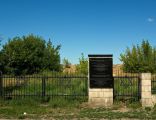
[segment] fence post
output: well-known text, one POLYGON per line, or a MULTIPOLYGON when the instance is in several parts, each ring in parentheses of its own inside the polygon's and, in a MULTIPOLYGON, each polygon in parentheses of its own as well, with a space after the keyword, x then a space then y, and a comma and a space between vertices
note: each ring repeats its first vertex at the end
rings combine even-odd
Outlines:
POLYGON ((0 98, 3 94, 3 83, 2 72, 0 70, 0 98))
POLYGON ((45 77, 42 77, 42 96, 44 99, 45 95, 46 84, 45 81, 45 77))
POLYGON ((143 107, 152 107, 153 105, 152 101, 151 86, 151 73, 141 73, 140 77, 141 79, 141 103, 143 107))

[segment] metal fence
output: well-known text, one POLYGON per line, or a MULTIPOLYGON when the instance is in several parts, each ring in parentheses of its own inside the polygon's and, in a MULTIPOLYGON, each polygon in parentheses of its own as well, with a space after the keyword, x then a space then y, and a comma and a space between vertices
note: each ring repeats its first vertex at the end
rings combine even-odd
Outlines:
POLYGON ((132 72, 126 73, 120 70, 117 70, 114 75, 114 99, 120 101, 126 102, 127 101, 139 101, 140 97, 141 97, 140 84, 139 73, 130 73, 132 72))
POLYGON ((43 97, 49 96, 49 97, 53 98, 57 96, 67 98, 76 98, 76 99, 80 98, 84 98, 87 96, 88 92, 87 93, 88 87, 88 80, 87 76, 78 74, 73 74, 61 73, 51 72, 53 73, 42 74, 26 75, 22 76, 6 75, 1 74, 0 77, 0 95, 4 98, 8 99, 12 99, 18 97, 28 97, 32 96, 43 97))
MULTIPOLYGON (((77 74, 73 74, 52 72, 39 74, 27 75, 20 76, 8 75, 2 74, 0 71, 0 96, 6 99, 11 99, 19 97, 43 97, 58 98, 56 97, 62 98, 83 99, 87 99, 88 97, 88 77, 85 75, 77 74)), ((114 79, 114 99, 116 100, 125 101, 129 100, 134 101, 138 101, 140 98, 140 83, 139 74, 137 73, 126 73, 119 71, 118 73, 118 71, 113 75, 114 79)), ((152 90, 152 94, 156 94, 156 74, 152 74, 152 87, 151 85, 152 90)))

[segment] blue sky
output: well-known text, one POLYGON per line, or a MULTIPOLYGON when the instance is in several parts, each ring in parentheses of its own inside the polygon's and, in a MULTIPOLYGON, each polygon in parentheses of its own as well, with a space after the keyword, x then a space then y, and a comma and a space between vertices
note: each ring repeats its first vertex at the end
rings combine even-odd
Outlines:
POLYGON ((83 52, 86 58, 88 54, 113 54, 115 64, 120 63, 119 58, 120 53, 124 52, 127 46, 132 46, 132 44, 140 44, 143 39, 148 39, 154 47, 156 44, 156 0, 0 0, 0 35, 3 40, 3 44, 9 40, 7 39, 17 36, 21 36, 26 35, 32 33, 44 37, 47 41, 50 37, 54 45, 61 44, 62 46, 60 53, 62 58, 68 58, 70 62, 74 63, 78 63, 78 59, 83 52))

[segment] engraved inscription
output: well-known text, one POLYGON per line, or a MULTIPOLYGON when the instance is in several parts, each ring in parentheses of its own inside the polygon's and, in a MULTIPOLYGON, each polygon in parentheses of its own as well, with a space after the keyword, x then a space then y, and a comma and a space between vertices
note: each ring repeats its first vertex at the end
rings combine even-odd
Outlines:
POLYGON ((113 86, 112 68, 112 58, 89 58, 89 66, 90 70, 89 68, 90 83, 90 87, 93 88, 112 88, 113 86))

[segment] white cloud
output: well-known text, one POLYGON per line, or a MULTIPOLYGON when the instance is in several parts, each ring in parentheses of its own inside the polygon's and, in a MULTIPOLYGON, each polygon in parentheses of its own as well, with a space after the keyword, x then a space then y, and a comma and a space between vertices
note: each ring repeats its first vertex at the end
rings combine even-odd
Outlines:
POLYGON ((147 22, 154 22, 154 18, 149 17, 147 20, 149 21, 147 22))

